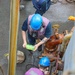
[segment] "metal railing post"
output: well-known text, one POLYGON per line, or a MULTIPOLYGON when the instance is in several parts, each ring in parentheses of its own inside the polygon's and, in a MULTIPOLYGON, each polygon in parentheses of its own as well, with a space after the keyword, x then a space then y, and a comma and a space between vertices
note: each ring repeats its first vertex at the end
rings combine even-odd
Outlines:
POLYGON ((10 0, 10 29, 9 42, 9 62, 8 71, 8 75, 17 75, 15 74, 16 70, 16 57, 17 43, 17 38, 18 32, 19 18, 19 2, 21 1, 17 0, 10 0))

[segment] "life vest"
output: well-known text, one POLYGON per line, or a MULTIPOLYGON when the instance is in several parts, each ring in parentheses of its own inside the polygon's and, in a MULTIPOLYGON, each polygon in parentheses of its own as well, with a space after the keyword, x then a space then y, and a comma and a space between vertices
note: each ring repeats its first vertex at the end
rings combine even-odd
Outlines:
POLYGON ((37 10, 40 10, 41 8, 41 4, 45 1, 46 1, 46 10, 48 10, 51 4, 51 1, 50 0, 32 0, 32 2, 34 6, 37 10))
POLYGON ((36 31, 33 30, 30 25, 30 22, 33 15, 30 15, 28 18, 28 31, 31 36, 35 38, 40 38, 41 40, 44 36, 46 28, 49 22, 49 20, 47 18, 43 17, 42 16, 43 22, 43 24, 40 30, 36 31))
POLYGON ((44 75, 44 73, 40 70, 37 68, 31 68, 24 74, 27 75, 44 75))

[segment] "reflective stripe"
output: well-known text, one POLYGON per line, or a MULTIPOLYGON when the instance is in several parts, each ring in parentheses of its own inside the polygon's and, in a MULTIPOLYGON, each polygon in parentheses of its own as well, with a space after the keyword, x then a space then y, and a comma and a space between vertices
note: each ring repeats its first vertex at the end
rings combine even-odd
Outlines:
POLYGON ((32 71, 30 71, 30 74, 33 75, 38 75, 36 72, 32 71))

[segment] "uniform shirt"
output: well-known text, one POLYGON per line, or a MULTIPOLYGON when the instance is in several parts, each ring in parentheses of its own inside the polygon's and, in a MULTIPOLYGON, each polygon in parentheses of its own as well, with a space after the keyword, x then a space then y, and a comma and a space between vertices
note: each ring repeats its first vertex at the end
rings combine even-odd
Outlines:
MULTIPOLYGON (((51 22, 49 22, 46 28, 44 36, 48 38, 51 36, 52 31, 52 27, 50 23, 51 22)), ((28 17, 24 22, 22 26, 22 30, 25 31, 29 30, 28 29, 28 17)))
POLYGON ((46 11, 46 1, 44 1, 40 4, 39 2, 41 1, 33 0, 32 0, 34 7, 38 10, 46 11))
POLYGON ((34 6, 37 10, 41 10, 44 11, 48 10, 51 4, 51 0, 32 0, 32 2, 34 6))

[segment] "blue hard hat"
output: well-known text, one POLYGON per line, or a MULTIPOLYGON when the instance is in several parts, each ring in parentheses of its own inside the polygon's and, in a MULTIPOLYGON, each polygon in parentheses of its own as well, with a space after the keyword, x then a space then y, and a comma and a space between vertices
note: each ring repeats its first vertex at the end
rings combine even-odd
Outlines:
POLYGON ((40 65, 45 67, 50 66, 50 59, 46 56, 44 57, 42 57, 39 62, 39 66, 40 65))
POLYGON ((42 24, 42 16, 39 14, 34 14, 31 19, 30 24, 30 25, 33 30, 39 30, 41 28, 42 24))

